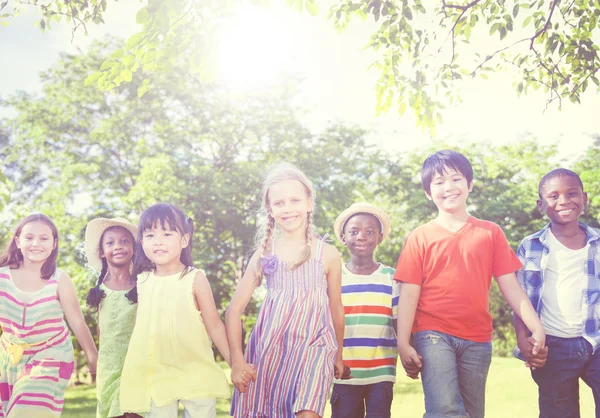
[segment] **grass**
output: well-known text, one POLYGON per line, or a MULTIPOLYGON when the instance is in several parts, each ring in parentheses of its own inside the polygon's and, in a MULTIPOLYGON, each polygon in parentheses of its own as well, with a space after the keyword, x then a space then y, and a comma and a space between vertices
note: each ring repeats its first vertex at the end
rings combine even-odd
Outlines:
MULTIPOLYGON (((487 384, 486 418, 534 418, 538 416, 537 399, 537 388, 530 375, 529 370, 524 367, 522 362, 513 358, 494 358, 491 367, 487 384)), ((414 381, 404 376, 400 376, 395 386, 392 410, 392 418, 421 418, 424 412, 422 389, 420 381, 414 381)), ((95 386, 80 386, 66 390, 65 409, 62 418, 95 418, 95 386)), ((581 418, 594 418, 594 403, 592 393, 587 385, 581 381, 580 392, 581 418)), ((229 416, 230 399, 218 400, 217 411, 217 416, 221 418, 229 416)), ((326 409, 325 417, 330 417, 330 410, 326 409)))

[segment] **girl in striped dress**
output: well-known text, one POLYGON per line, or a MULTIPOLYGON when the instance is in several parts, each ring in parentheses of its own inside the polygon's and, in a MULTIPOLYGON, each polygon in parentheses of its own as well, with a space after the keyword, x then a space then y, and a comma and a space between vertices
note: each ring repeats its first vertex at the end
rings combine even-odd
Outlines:
POLYGON ((263 186, 262 206, 266 226, 258 230, 257 247, 229 305, 226 316, 226 326, 230 345, 232 364, 231 378, 236 388, 232 404, 232 415, 236 417, 291 418, 314 418, 323 416, 333 377, 341 377, 344 369, 342 354, 344 330, 344 312, 341 299, 341 258, 338 251, 318 238, 312 231, 313 212, 315 204, 313 186, 303 173, 291 164, 284 163, 277 166, 268 173, 263 186), (242 351, 241 316, 264 275, 266 279, 267 294, 260 311, 244 355, 242 351))
POLYGON ((57 269, 58 235, 55 225, 46 215, 34 214, 23 219, 19 224, 7 248, 0 257, 0 323, 3 332, 0 341, 0 417, 19 418, 43 418, 60 417, 64 402, 64 392, 72 373, 74 365, 73 348, 69 331, 64 320, 66 318, 86 355, 91 372, 95 373, 97 353, 91 334, 84 320, 73 284, 68 275, 57 269))

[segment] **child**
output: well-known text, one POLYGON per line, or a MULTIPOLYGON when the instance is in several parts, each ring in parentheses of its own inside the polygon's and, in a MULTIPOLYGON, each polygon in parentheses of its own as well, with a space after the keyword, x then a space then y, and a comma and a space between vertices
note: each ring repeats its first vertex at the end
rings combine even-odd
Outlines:
POLYGON ((342 356, 344 327, 344 314, 341 298, 341 258, 336 249, 317 238, 312 229, 314 202, 313 185, 300 170, 287 162, 273 168, 264 180, 261 204, 266 223, 257 233, 257 248, 235 292, 226 314, 227 331, 232 355, 231 378, 236 388, 232 404, 232 415, 236 417, 303 418, 323 416, 330 387, 334 374, 338 377, 343 374, 342 356), (261 280, 263 273, 266 277, 267 294, 259 313, 244 356, 242 350, 241 316, 261 280))
POLYGON ((132 414, 124 414, 120 407, 119 393, 121 374, 128 346, 134 326, 137 307, 137 294, 130 273, 134 247, 134 237, 137 233, 137 227, 123 218, 108 219, 104 218, 97 218, 88 223, 85 234, 85 244, 86 254, 89 264, 100 272, 96 286, 89 290, 87 301, 87 305, 98 312, 98 334, 99 346, 97 386, 97 418, 136 416, 132 414))
POLYGON ((492 222, 480 220, 469 215, 467 208, 467 198, 472 189, 473 172, 469 161, 460 153, 449 150, 435 152, 425 160, 421 172, 422 184, 428 199, 434 202, 439 212, 435 219, 415 229, 407 238, 397 265, 395 279, 402 282, 398 312, 398 349, 403 366, 411 377, 416 378, 420 368, 425 399, 426 418, 441 417, 484 418, 485 386, 491 360, 492 320, 489 310, 489 292, 492 275, 496 280, 502 293, 511 307, 533 333, 536 352, 544 347, 545 335, 542 325, 526 295, 520 287, 515 275, 521 264, 509 245, 501 228, 492 222), (408 344, 412 329, 415 334, 415 349, 408 344), (416 365, 416 374, 409 370, 416 365))
POLYGON ((137 317, 126 358, 121 379, 121 409, 128 412, 145 413, 147 418, 177 418, 179 403, 183 404, 185 418, 216 418, 216 397, 229 397, 229 388, 225 374, 215 361, 212 349, 211 339, 229 364, 229 351, 224 324, 219 317, 210 285, 203 271, 193 267, 191 251, 193 234, 193 222, 179 209, 172 205, 162 203, 153 205, 142 213, 139 224, 133 275, 137 280, 137 287, 139 296, 137 317))
POLYGON ((397 345, 394 325, 397 311, 399 284, 394 282, 393 277, 395 269, 374 261, 374 252, 378 245, 390 234, 390 219, 384 211, 369 203, 355 203, 339 215, 334 224, 335 235, 350 250, 350 262, 342 266, 342 300, 345 310, 344 361, 352 370, 352 379, 335 381, 331 398, 332 418, 365 418, 365 412, 368 417, 390 418, 394 384, 396 375, 397 345))
POLYGON ((526 362, 532 369, 532 375, 539 388, 539 400, 540 418, 574 418, 580 416, 579 401, 579 378, 583 379, 593 390, 596 408, 596 417, 600 417, 600 325, 600 231, 577 221, 587 205, 587 197, 580 177, 572 171, 560 168, 552 171, 542 177, 538 189, 539 197, 537 208, 549 218, 550 223, 536 233, 527 237, 520 243, 517 253, 524 266, 518 273, 519 281, 539 315, 547 335, 547 351, 535 355, 532 351, 528 333, 521 320, 515 318, 518 347, 515 354, 526 362))
POLYGON ((0 417, 25 418, 60 417, 64 402, 64 392, 74 368, 74 357, 71 336, 64 320, 65 316, 86 356, 91 373, 95 373, 97 357, 97 351, 90 332, 84 320, 73 283, 67 274, 57 269, 56 263, 58 252, 58 232, 53 222, 44 214, 32 214, 23 219, 18 225, 13 237, 0 257, 0 323, 3 331, 0 340, 0 417))

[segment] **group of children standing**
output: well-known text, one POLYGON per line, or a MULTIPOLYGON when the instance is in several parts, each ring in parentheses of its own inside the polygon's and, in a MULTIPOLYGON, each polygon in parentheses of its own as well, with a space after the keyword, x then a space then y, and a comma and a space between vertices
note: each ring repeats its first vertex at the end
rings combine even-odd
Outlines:
POLYGON ((53 222, 45 215, 31 215, 20 222, 0 261, 0 417, 58 417, 62 412, 65 388, 73 370, 73 349, 65 318, 83 349, 92 373, 97 372, 97 417, 176 417, 181 403, 187 418, 216 417, 216 398, 230 396, 226 375, 213 359, 212 343, 231 367, 231 380, 235 387, 231 407, 232 417, 303 418, 323 417, 329 395, 333 418, 390 417, 398 355, 408 377, 422 379, 427 417, 484 417, 485 386, 491 359, 492 321, 487 297, 493 276, 514 313, 518 345, 515 353, 526 362, 539 389, 540 417, 579 417, 578 382, 580 377, 592 388, 596 405, 596 416, 600 418, 600 232, 578 221, 588 202, 580 178, 572 171, 557 168, 540 180, 538 207, 551 221, 544 229, 524 239, 515 255, 499 225, 469 216, 466 201, 474 183, 470 162, 456 151, 444 150, 427 157, 420 173, 426 196, 436 204, 439 216, 409 234, 395 269, 374 260, 375 249, 391 232, 390 217, 370 203, 355 203, 339 215, 334 224, 335 237, 350 250, 350 260, 344 264, 338 251, 312 230, 316 196, 311 181, 292 164, 276 165, 265 178, 255 251, 229 305, 224 324, 218 314, 208 279, 192 262, 193 221, 175 206, 157 203, 144 211, 137 226, 122 218, 92 220, 86 228, 85 247, 89 263, 100 272, 96 286, 89 291, 87 305, 98 311, 99 353, 81 313, 74 286, 66 274, 57 269, 58 233, 53 222), (263 277, 267 292, 244 352, 241 317, 263 277))

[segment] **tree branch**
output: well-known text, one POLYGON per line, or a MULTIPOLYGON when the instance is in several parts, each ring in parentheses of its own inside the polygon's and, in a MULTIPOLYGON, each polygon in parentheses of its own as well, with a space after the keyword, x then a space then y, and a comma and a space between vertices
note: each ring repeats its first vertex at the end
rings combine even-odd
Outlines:
POLYGON ((445 8, 449 8, 461 10, 463 11, 463 13, 477 4, 482 0, 474 0, 469 3, 466 5, 447 4, 445 0, 442 0, 442 7, 445 8))
POLYGON ((524 38, 520 40, 519 40, 508 46, 495 51, 493 54, 487 56, 485 60, 478 65, 471 73, 471 77, 475 77, 477 71, 485 64, 494 58, 497 54, 507 50, 520 43, 526 41, 527 41, 531 38, 524 38))
POLYGON ((543 27, 532 37, 531 36, 530 49, 534 50, 533 44, 534 44, 535 39, 539 37, 542 34, 546 32, 550 24, 551 19, 554 11, 556 7, 560 0, 553 0, 551 6, 549 15, 543 27))

